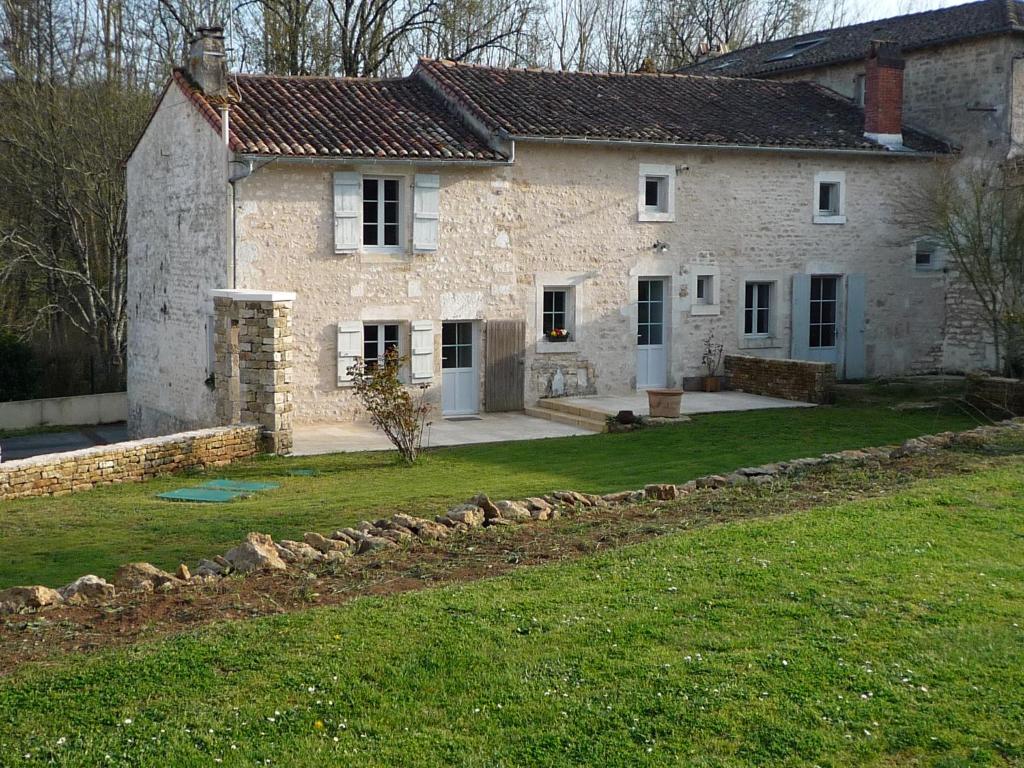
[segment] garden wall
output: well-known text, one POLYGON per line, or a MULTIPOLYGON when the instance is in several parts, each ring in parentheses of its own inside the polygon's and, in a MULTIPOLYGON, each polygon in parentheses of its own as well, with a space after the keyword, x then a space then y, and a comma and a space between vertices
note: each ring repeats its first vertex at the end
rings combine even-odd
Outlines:
POLYGON ((787 359, 773 359, 739 355, 725 355, 725 371, 728 388, 735 390, 796 401, 823 403, 830 402, 831 389, 836 380, 834 364, 787 359))
POLYGON ((237 425, 206 429, 95 447, 76 451, 32 457, 0 464, 0 500, 41 495, 60 495, 105 484, 141 481, 155 476, 189 469, 221 466, 262 452, 261 427, 257 425, 237 425))
POLYGON ((25 429, 39 426, 104 424, 125 421, 127 417, 127 392, 112 392, 100 394, 0 402, 0 429, 25 429))
POLYGON ((990 415, 1002 418, 1024 414, 1024 382, 1020 379, 974 375, 968 375, 966 398, 973 405, 990 415))

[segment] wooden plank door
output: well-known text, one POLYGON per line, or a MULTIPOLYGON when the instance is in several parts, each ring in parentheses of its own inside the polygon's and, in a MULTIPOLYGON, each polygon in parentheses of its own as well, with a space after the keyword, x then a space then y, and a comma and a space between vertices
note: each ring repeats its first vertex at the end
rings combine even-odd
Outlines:
POLYGON ((491 412, 524 410, 525 362, 525 320, 491 320, 486 323, 485 356, 485 410, 491 412))

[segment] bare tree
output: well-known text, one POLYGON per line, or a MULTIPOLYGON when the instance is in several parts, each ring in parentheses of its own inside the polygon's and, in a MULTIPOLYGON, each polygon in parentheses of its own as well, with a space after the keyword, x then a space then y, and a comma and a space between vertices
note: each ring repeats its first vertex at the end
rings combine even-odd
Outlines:
POLYGON ((988 327, 994 344, 997 363, 1006 375, 1020 375, 1024 370, 1024 184, 1019 176, 994 163, 976 167, 959 166, 939 172, 934 184, 922 187, 908 198, 900 215, 911 229, 932 240, 947 253, 958 278, 969 287, 972 300, 967 309, 973 308, 988 327))

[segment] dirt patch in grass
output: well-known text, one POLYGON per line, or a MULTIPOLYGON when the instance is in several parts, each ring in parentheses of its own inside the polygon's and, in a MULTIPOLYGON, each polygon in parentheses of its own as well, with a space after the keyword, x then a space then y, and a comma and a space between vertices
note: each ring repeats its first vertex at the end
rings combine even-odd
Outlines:
POLYGON ((715 491, 699 491, 679 500, 590 509, 549 522, 481 529, 430 544, 424 542, 374 558, 358 557, 333 570, 321 570, 314 575, 301 571, 226 578, 209 587, 188 587, 166 594, 124 594, 103 607, 64 607, 27 616, 8 617, 0 626, 0 657, 5 659, 0 675, 8 674, 27 661, 42 662, 75 653, 157 639, 217 621, 238 620, 343 603, 363 596, 392 594, 497 576, 515 569, 572 560, 608 549, 709 525, 792 513, 807 509, 888 494, 919 480, 982 470, 1014 459, 976 453, 946 451, 857 467, 835 463, 763 486, 741 486, 715 491))

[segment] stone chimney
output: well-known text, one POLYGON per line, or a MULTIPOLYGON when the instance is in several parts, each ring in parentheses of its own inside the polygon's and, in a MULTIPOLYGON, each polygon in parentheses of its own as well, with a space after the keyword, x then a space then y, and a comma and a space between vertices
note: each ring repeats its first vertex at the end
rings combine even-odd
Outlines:
POLYGON ((865 137, 891 148, 902 147, 903 80, 905 64, 898 44, 886 41, 872 41, 865 64, 864 99, 865 124, 864 129, 865 137))
POLYGON ((199 27, 189 47, 187 69, 192 79, 208 97, 227 98, 230 94, 227 82, 226 59, 223 28, 218 26, 199 27))

